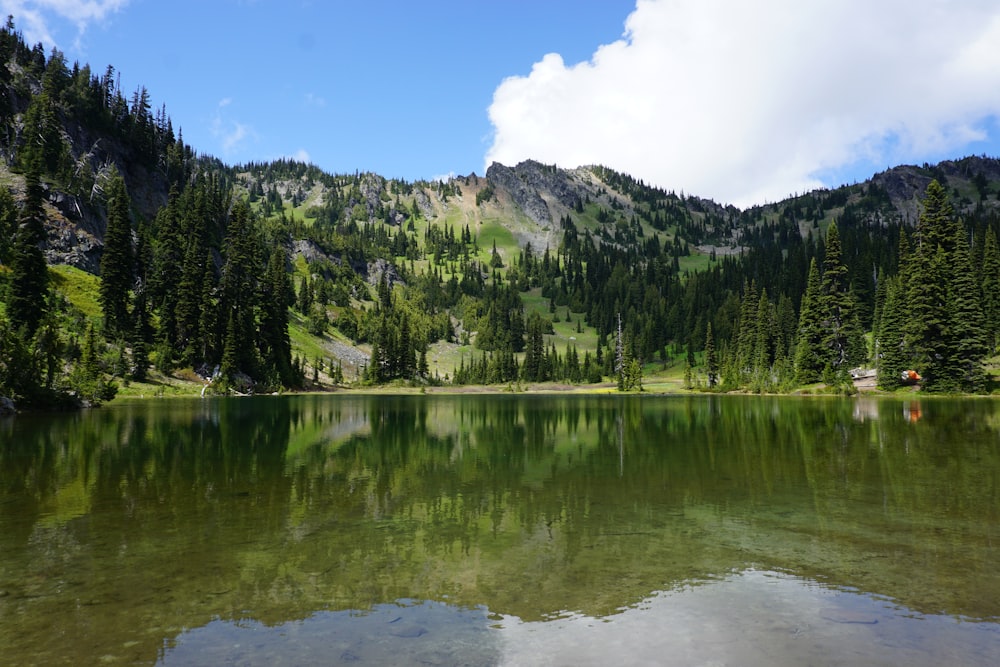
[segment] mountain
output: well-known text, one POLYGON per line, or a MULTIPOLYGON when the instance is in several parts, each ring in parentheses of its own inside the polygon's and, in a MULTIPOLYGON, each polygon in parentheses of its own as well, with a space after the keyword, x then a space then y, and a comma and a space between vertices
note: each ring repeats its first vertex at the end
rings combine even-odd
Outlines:
MULTIPOLYGON (((10 22, 0 36, 0 235, 0 391, 30 405, 69 395, 100 401, 128 382, 142 391, 164 391, 178 376, 210 383, 211 389, 246 391, 337 385, 346 382, 469 383, 596 382, 612 378, 624 389, 657 375, 686 384, 775 390, 819 379, 841 387, 847 368, 880 360, 878 349, 861 350, 860 335, 881 341, 888 286, 918 295, 923 284, 948 284, 924 319, 943 318, 939 334, 956 337, 944 354, 976 359, 962 378, 948 376, 943 389, 985 388, 978 365, 995 349, 1000 311, 1000 258, 993 268, 1000 203, 1000 160, 981 156, 929 165, 894 167, 861 183, 801 194, 746 210, 659 188, 601 165, 567 169, 531 161, 438 182, 404 182, 369 173, 334 174, 291 160, 229 166, 186 145, 163 106, 154 112, 145 87, 126 97, 109 66, 103 74, 26 44, 10 22), (944 312, 962 291, 984 315, 973 334, 956 334, 970 316, 944 312), (971 287, 941 276, 959 260, 975 266, 971 287), (818 308, 816 340, 806 340, 805 318, 818 308), (796 355, 807 349, 818 361, 808 370, 796 355), (934 248, 922 241, 958 229, 934 248), (933 265, 940 273, 915 276, 921 267, 933 265)), ((930 334, 908 328, 901 362, 931 373, 928 387, 945 377, 929 359, 930 334)))

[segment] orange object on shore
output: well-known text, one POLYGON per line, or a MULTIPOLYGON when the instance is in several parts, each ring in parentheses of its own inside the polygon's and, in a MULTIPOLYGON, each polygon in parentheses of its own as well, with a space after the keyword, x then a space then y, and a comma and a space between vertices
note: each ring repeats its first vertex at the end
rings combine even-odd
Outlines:
POLYGON ((901 379, 905 382, 915 384, 921 380, 921 376, 914 370, 904 370, 901 375, 901 379))

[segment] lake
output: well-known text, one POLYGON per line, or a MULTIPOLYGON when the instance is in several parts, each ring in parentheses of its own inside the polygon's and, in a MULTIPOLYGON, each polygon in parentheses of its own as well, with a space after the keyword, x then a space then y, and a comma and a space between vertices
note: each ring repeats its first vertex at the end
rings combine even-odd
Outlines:
POLYGON ((927 400, 696 396, 307 396, 130 401, 76 414, 28 415, 0 421, 0 664, 309 665, 351 664, 512 665, 699 664, 726 665, 992 665, 1000 661, 1000 403, 989 400, 927 400))

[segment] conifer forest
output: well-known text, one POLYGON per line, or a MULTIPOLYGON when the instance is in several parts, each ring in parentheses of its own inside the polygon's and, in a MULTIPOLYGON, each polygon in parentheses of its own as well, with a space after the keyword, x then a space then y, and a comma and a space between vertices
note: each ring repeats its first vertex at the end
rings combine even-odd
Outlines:
POLYGON ((27 44, 10 19, 0 34, 0 394, 23 408, 96 404, 137 386, 152 394, 174 377, 213 393, 257 393, 394 384, 419 387, 480 384, 515 390, 530 385, 606 385, 634 392, 662 377, 676 378, 684 390, 766 392, 821 391, 853 393, 858 376, 871 377, 878 390, 986 394, 994 390, 1000 325, 1000 160, 983 156, 889 169, 862 183, 806 193, 744 210, 646 184, 605 166, 566 168, 531 161, 441 181, 406 182, 368 173, 331 174, 292 159, 230 166, 185 144, 182 131, 146 89, 121 90, 114 67, 99 71, 27 44))

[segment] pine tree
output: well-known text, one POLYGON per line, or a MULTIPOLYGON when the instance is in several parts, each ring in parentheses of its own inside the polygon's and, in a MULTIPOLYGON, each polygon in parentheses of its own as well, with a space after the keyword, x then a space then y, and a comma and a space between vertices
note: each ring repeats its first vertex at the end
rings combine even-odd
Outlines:
POLYGON ((953 250, 958 224, 954 214, 954 210, 948 200, 946 189, 935 179, 928 184, 922 204, 922 209, 918 219, 917 230, 917 255, 922 254, 926 257, 933 253, 938 245, 948 253, 953 250))
POLYGON ((61 167, 67 162, 68 152, 66 144, 62 136, 60 122, 56 113, 55 103, 47 91, 31 97, 31 102, 24 114, 23 122, 25 142, 18 154, 18 160, 26 171, 33 171, 39 175, 44 173, 54 177, 59 176, 61 167))
POLYGON ((273 369, 282 385, 287 387, 292 385, 294 378, 291 367, 291 345, 288 330, 288 309, 291 304, 291 288, 285 266, 286 258, 284 247, 280 246, 272 250, 262 285, 260 336, 261 344, 261 352, 265 364, 273 369))
POLYGON ((227 320, 226 339, 224 345, 224 357, 231 341, 235 348, 229 351, 235 356, 230 360, 232 369, 239 370, 252 377, 258 372, 258 351, 256 329, 255 310, 258 304, 257 276, 261 269, 259 241, 254 229, 251 213, 245 201, 236 201, 231 211, 224 248, 226 258, 220 283, 220 312, 225 313, 227 320))
POLYGON ((521 371, 523 379, 527 382, 537 382, 544 380, 544 345, 543 326, 540 316, 533 312, 528 319, 528 341, 521 371))
POLYGON ((755 280, 748 284, 744 284, 743 293, 740 304, 740 315, 736 351, 740 372, 748 378, 754 362, 758 323, 757 319, 759 300, 755 280))
POLYGON ((806 289, 801 302, 795 356, 795 368, 796 380, 802 384, 818 382, 822 377, 823 370, 830 362, 829 348, 824 345, 824 333, 819 273, 814 257, 810 265, 806 289))
POLYGON ((906 301, 907 293, 901 276, 897 275, 886 281, 884 302, 883 302, 878 330, 875 337, 876 341, 877 384, 881 389, 890 390, 898 388, 902 383, 902 373, 912 365, 908 353, 905 338, 907 315, 906 301))
POLYGON ((30 169, 25 175, 27 196, 21 220, 16 233, 11 251, 9 298, 7 304, 7 315, 15 329, 24 327, 28 338, 32 337, 43 316, 48 292, 48 274, 44 255, 40 246, 45 242, 46 236, 43 224, 42 191, 37 172, 30 169))
POLYGON ((952 320, 949 314, 955 255, 959 228, 944 190, 937 181, 932 181, 927 188, 917 228, 917 245, 910 263, 907 290, 908 314, 906 336, 906 344, 911 353, 916 370, 922 375, 924 389, 928 391, 955 391, 958 387, 955 368, 956 361, 951 328, 952 320))
POLYGON ((36 365, 28 343, 24 338, 24 327, 18 328, 0 314, 0 395, 10 398, 16 402, 24 401, 31 403, 37 396, 40 390, 36 365))
POLYGON ((199 329, 205 270, 208 252, 201 242, 199 235, 193 235, 187 242, 179 284, 175 286, 176 293, 173 298, 176 336, 172 342, 176 351, 182 354, 188 363, 197 361, 199 344, 199 329))
POLYGON ((1000 250, 994 230, 991 226, 986 231, 981 269, 981 285, 984 325, 988 349, 988 353, 994 352, 1000 342, 1000 250))
POLYGON ((773 362, 774 320, 774 308, 767 296, 767 289, 762 289, 758 302, 755 317, 756 334, 753 346, 752 370, 755 376, 760 377, 764 375, 768 375, 773 362))
POLYGON ((223 350, 220 368, 220 374, 225 384, 230 387, 235 386, 235 379, 237 374, 240 370, 240 355, 238 349, 240 343, 237 332, 236 321, 236 315, 232 312, 228 312, 227 324, 223 342, 223 350))
POLYGON ((923 387, 930 391, 949 391, 954 389, 948 381, 947 367, 949 362, 948 341, 948 290, 947 259, 943 248, 937 245, 932 253, 925 245, 916 254, 907 292, 908 312, 906 331, 906 347, 910 350, 915 367, 923 378, 923 387))
POLYGON ((7 264, 10 260, 9 255, 11 247, 11 242, 15 234, 18 227, 18 213, 15 201, 9 190, 5 187, 0 187, 0 264, 7 264))
POLYGON ((948 329, 950 337, 950 348, 949 353, 951 364, 948 370, 956 389, 963 392, 976 393, 985 391, 987 378, 983 362, 988 350, 988 346, 979 288, 971 261, 969 247, 964 230, 956 224, 953 257, 949 265, 951 269, 948 304, 948 329))
POLYGON ((132 379, 139 381, 145 380, 149 364, 148 345, 152 339, 152 327, 150 323, 150 318, 145 289, 141 288, 136 291, 132 317, 133 321, 130 342, 132 352, 131 375, 132 379))
POLYGON ((219 337, 220 336, 218 319, 219 315, 215 297, 217 288, 215 276, 215 266, 211 254, 207 252, 201 282, 201 294, 198 315, 197 338, 192 341, 188 349, 191 361, 213 362, 218 361, 219 337))
POLYGON ((821 286, 820 310, 822 314, 823 346, 829 350, 828 359, 834 371, 852 368, 863 362, 866 348, 858 314, 856 302, 850 287, 847 267, 842 260, 842 251, 838 228, 835 222, 829 226, 826 239, 823 276, 821 286))
POLYGON ((704 351, 708 377, 708 382, 709 388, 713 388, 717 385, 719 376, 719 365, 716 353, 714 339, 712 331, 712 325, 710 321, 706 325, 705 349, 704 351))
POLYGON ((104 314, 106 332, 112 335, 124 335, 131 332, 129 308, 130 296, 129 292, 135 281, 131 226, 129 219, 129 200, 124 181, 118 173, 114 171, 107 189, 107 225, 104 237, 104 248, 100 265, 100 281, 99 298, 104 314))

